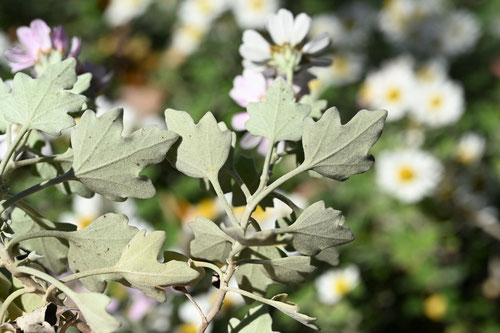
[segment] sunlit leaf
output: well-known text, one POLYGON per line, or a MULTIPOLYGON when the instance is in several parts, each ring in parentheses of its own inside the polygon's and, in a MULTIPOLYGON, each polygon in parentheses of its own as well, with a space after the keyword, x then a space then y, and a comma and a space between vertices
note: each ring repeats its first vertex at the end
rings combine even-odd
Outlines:
POLYGON ((306 326, 315 330, 318 330, 318 327, 311 323, 317 320, 317 318, 311 317, 306 315, 299 312, 300 310, 299 306, 293 302, 287 301, 287 294, 278 294, 273 297, 268 304, 274 307, 282 312, 288 316, 292 318, 306 326))
POLYGON ((227 333, 280 333, 272 330, 272 317, 268 312, 266 306, 261 305, 250 309, 249 311, 241 321, 236 318, 230 318, 228 325, 227 333))
POLYGON ((75 176, 88 188, 113 200, 122 200, 127 197, 144 198, 151 198, 155 193, 155 188, 147 177, 138 175, 147 166, 161 162, 165 158, 165 154, 178 137, 173 133, 154 126, 141 129, 126 137, 122 137, 123 123, 123 109, 113 109, 98 117, 90 110, 84 113, 80 121, 71 134, 71 141, 74 155, 73 166, 75 176))

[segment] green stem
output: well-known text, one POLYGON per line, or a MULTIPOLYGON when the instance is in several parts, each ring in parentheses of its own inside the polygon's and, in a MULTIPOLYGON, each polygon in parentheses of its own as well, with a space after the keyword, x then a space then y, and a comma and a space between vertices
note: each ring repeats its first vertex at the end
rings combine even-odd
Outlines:
POLYGON ((8 296, 3 303, 0 308, 0 324, 4 322, 4 317, 11 303, 18 297, 24 294, 34 292, 36 289, 32 287, 24 287, 26 288, 19 289, 15 291, 8 296))
POLYGON ((258 187, 254 194, 254 195, 262 191, 265 187, 266 186, 269 179, 270 167, 270 163, 271 159, 274 149, 274 142, 270 140, 263 167, 263 170, 260 178, 260 182, 258 187))
POLYGON ((23 160, 17 161, 14 162, 13 168, 17 168, 31 165, 43 162, 52 162, 58 157, 56 156, 41 156, 37 157, 23 160))
POLYGON ((250 191, 237 171, 233 165, 233 169, 231 170, 231 174, 236 181, 240 187, 247 201, 248 202, 251 197, 251 195, 250 191))
POLYGON ((219 182, 217 178, 213 177, 209 179, 211 183, 224 208, 225 211, 229 218, 232 225, 233 226, 239 226, 238 220, 235 215, 232 207, 227 200, 223 192, 219 182))
POLYGON ((27 126, 23 126, 20 130, 14 141, 11 145, 9 145, 8 149, 3 159, 0 164, 0 177, 3 177, 7 165, 15 151, 25 135, 29 130, 27 126))
POLYGON ((219 275, 219 277, 222 277, 224 274, 220 268, 213 264, 206 262, 198 261, 190 259, 189 262, 193 264, 196 267, 203 267, 211 269, 219 275))
POLYGON ((68 232, 55 230, 43 230, 41 231, 33 232, 20 235, 13 238, 7 243, 6 250, 9 251, 17 244, 19 243, 30 239, 48 237, 52 237, 65 239, 69 236, 67 236, 68 232))
POLYGON ((244 212, 242 216, 241 223, 243 229, 246 230, 249 222, 249 218, 259 203, 263 199, 281 185, 287 181, 308 169, 305 164, 301 164, 301 165, 280 177, 261 191, 259 193, 255 193, 251 201, 246 207, 244 212))
POLYGON ((70 169, 69 171, 61 175, 51 179, 44 181, 25 190, 13 196, 1 204, 2 209, 0 211, 0 215, 8 208, 13 204, 20 200, 24 199, 24 198, 40 191, 51 186, 56 185, 63 182, 76 179, 74 173, 73 169, 70 169))
POLYGON ((246 297, 250 298, 255 300, 269 305, 274 305, 267 299, 253 294, 244 290, 239 289, 226 286, 223 289, 230 292, 234 292, 246 297))

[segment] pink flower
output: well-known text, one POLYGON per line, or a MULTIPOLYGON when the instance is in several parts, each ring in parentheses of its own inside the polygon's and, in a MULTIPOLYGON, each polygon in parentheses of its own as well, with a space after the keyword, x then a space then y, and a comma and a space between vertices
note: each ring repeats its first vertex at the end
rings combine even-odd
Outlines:
POLYGON ((68 38, 66 33, 62 27, 57 27, 52 30, 43 20, 37 19, 32 21, 29 27, 24 26, 17 29, 17 34, 19 43, 5 52, 5 56, 9 62, 12 72, 16 72, 27 68, 34 67, 44 57, 48 57, 51 53, 55 51, 60 53, 63 59, 69 57, 77 57, 80 51, 81 41, 79 38, 73 37, 71 43, 71 47, 68 51, 68 38))
POLYGON ((249 103, 254 102, 258 102, 262 100, 266 93, 268 83, 265 77, 260 73, 249 69, 245 69, 243 73, 244 74, 236 76, 233 82, 233 88, 230 92, 230 97, 238 104, 243 107, 246 107, 249 103))
POLYGON ((148 312, 151 307, 157 305, 158 302, 150 298, 141 292, 135 289, 128 289, 131 297, 132 303, 128 310, 127 315, 130 320, 134 322, 142 319, 148 312))

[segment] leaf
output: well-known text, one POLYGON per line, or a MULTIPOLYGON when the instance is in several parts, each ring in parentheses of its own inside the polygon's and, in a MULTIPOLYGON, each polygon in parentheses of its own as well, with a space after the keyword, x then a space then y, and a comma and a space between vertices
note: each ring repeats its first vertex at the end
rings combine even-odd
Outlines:
MULTIPOLYGON (((239 267, 235 274, 239 287, 245 290, 262 296, 266 294, 268 286, 274 283, 268 272, 262 264, 244 264, 239 267)), ((281 258, 282 256, 281 252, 275 246, 264 246, 260 247, 248 248, 243 251, 238 259, 268 260, 281 258)))
POLYGON ((165 291, 160 287, 173 286, 184 286, 188 285, 199 278, 200 273, 192 268, 185 261, 171 260, 161 264, 157 259, 159 252, 163 249, 166 239, 166 233, 163 231, 156 231, 146 236, 146 231, 142 230, 135 235, 124 250, 119 260, 114 266, 114 270, 133 287, 142 291, 147 295, 163 303, 166 299, 165 291))
POLYGON ((176 169, 190 177, 199 178, 206 178, 212 180, 216 180, 219 172, 228 158, 230 152, 232 137, 230 130, 222 130, 211 112, 206 113, 200 121, 196 124, 187 112, 168 109, 164 112, 168 129, 178 134, 182 139, 170 153, 168 157, 170 162, 176 169))
POLYGON ((311 258, 306 256, 293 256, 289 257, 280 258, 262 261, 262 263, 272 280, 278 282, 286 284, 296 284, 304 282, 308 274, 314 271, 317 268, 311 265, 311 258))
MULTIPOLYGON (((67 234, 67 239, 70 246, 68 254, 68 260, 70 268, 75 273, 86 270, 102 268, 114 266, 120 259, 123 251, 134 236, 138 231, 136 227, 127 226, 128 219, 125 215, 110 213, 102 216, 95 220, 87 227, 81 230, 75 231, 67 234)), ((106 275, 98 275, 81 279, 86 288, 92 291, 103 292, 106 286, 105 280, 111 278, 106 275)))
MULTIPOLYGON (((66 152, 62 154, 57 156, 54 161, 50 162, 37 163, 35 167, 37 171, 38 175, 44 179, 50 179, 63 174, 68 171, 72 167, 73 161, 73 151, 70 147, 66 152)), ((94 194, 94 192, 84 186, 81 182, 75 180, 71 180, 57 185, 56 184, 56 188, 63 193, 67 195, 74 193, 86 198, 91 198, 94 194)))
POLYGON ((23 73, 17 73, 14 78, 12 92, 6 97, 0 99, 0 108, 4 113, 6 120, 14 123, 18 123, 30 129, 37 129, 53 135, 60 135, 61 130, 74 126, 75 122, 67 113, 80 110, 86 99, 85 96, 72 93, 67 89, 71 89, 77 80, 75 69, 76 63, 75 59, 70 58, 62 62, 49 66, 41 76, 35 79, 23 73))
POLYGON ((330 107, 323 115, 320 120, 316 122, 311 118, 306 119, 304 126, 303 139, 303 146, 305 157, 303 164, 307 169, 311 169, 326 177, 341 181, 346 180, 349 176, 367 171, 372 165, 374 160, 373 156, 367 154, 369 149, 380 137, 387 114, 385 110, 373 111, 361 110, 345 125, 341 124, 338 110, 330 107))
POLYGON ((309 115, 312 118, 317 119, 321 118, 322 112, 322 111, 326 109, 327 105, 327 100, 321 99, 323 100, 317 100, 311 95, 303 95, 299 102, 301 104, 309 105, 311 107, 311 111, 309 115))
POLYGON ((331 247, 323 250, 314 256, 315 259, 326 263, 332 266, 337 266, 339 263, 339 252, 337 248, 331 247))
POLYGON ((113 200, 122 200, 127 197, 144 198, 149 198, 155 195, 155 189, 148 177, 138 175, 147 166, 161 162, 165 158, 165 154, 178 137, 173 133, 154 126, 141 129, 126 137, 122 137, 123 123, 123 109, 113 109, 96 118, 95 112, 89 110, 84 113, 80 121, 71 134, 71 141, 74 154, 73 167, 75 175, 83 184, 91 190, 113 200))
MULTIPOLYGON (((11 92, 11 88, 9 84, 4 82, 0 77, 0 100, 5 97, 11 92)), ((5 118, 3 113, 0 113, 0 133, 5 133, 8 125, 10 124, 5 118)))
POLYGON ((272 330, 272 319, 271 315, 267 311, 267 307, 262 305, 250 309, 241 322, 238 318, 230 318, 228 325, 227 333, 280 333, 272 330))
POLYGON ((95 293, 70 293, 69 297, 75 302, 89 326, 92 328, 92 332, 101 333, 115 332, 121 325, 117 319, 106 312, 106 308, 110 304, 111 300, 109 297, 103 294, 95 293))
POLYGON ((4 300, 8 297, 10 293, 9 291, 12 285, 11 281, 5 276, 3 272, 0 271, 0 300, 4 300))
MULTIPOLYGON (((32 293, 25 293, 16 299, 16 302, 24 312, 30 312, 45 305, 45 300, 39 295, 32 293)), ((22 281, 13 276, 12 280, 13 290, 21 289, 25 287, 22 281)))
MULTIPOLYGON (((174 251, 164 251, 163 255, 164 261, 165 262, 172 260, 182 261, 188 263, 190 259, 182 254, 174 251)), ((205 272, 204 268, 200 267, 190 266, 191 268, 195 270, 199 273, 199 277, 188 284, 193 286, 197 284, 204 277, 205 273, 205 272)))
POLYGON ((190 223, 189 225, 194 234, 194 238, 190 244, 190 252, 193 257, 213 261, 218 261, 224 264, 232 248, 232 239, 228 236, 212 221, 203 217, 198 216, 195 221, 190 223))
POLYGON ((76 83, 74 84, 72 90, 71 88, 71 92, 76 94, 80 94, 86 91, 90 86, 92 78, 92 74, 88 72, 80 75, 78 75, 76 83))
POLYGON ((344 219, 341 212, 330 208, 325 208, 324 201, 318 201, 305 209, 295 222, 288 227, 281 228, 276 231, 292 234, 292 246, 302 254, 310 256, 315 255, 325 249, 332 247, 341 245, 350 242, 354 240, 354 236, 349 228, 343 225, 344 219))
POLYGON ((300 309, 298 305, 292 302, 286 300, 288 294, 279 294, 274 296, 271 300, 269 300, 267 304, 271 305, 285 314, 306 326, 315 330, 318 330, 318 327, 311 323, 317 320, 317 318, 312 317, 299 313, 300 309))
MULTIPOLYGON (((38 260, 42 265, 51 271, 56 274, 60 274, 66 271, 66 266, 68 251, 68 246, 66 242, 56 238, 49 238, 45 237, 41 238, 36 238, 23 241, 20 244, 21 247, 29 251, 33 251, 44 256, 38 260)), ((11 222, 11 227, 16 236, 27 234, 44 230, 55 230, 70 231, 75 230, 75 226, 71 224, 53 222, 49 220, 31 215, 24 211, 18 208, 14 208, 10 216, 11 222)))
POLYGON ((258 103, 250 103, 247 108, 250 117, 245 124, 246 129, 253 135, 266 137, 273 143, 284 140, 296 141, 300 140, 301 136, 304 119, 309 113, 311 109, 310 106, 295 103, 295 99, 293 89, 287 84, 283 78, 278 77, 270 87, 267 92, 265 101, 258 103))

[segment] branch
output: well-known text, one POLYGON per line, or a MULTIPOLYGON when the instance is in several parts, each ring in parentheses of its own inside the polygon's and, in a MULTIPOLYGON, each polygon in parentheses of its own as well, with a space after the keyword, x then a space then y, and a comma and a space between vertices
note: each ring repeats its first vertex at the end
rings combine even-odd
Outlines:
POLYGON ((19 289, 15 291, 8 296, 3 303, 0 308, 0 323, 3 323, 4 321, 3 319, 5 315, 10 304, 18 297, 24 294, 28 293, 32 293, 36 291, 36 289, 32 287, 24 287, 26 288, 19 289))

